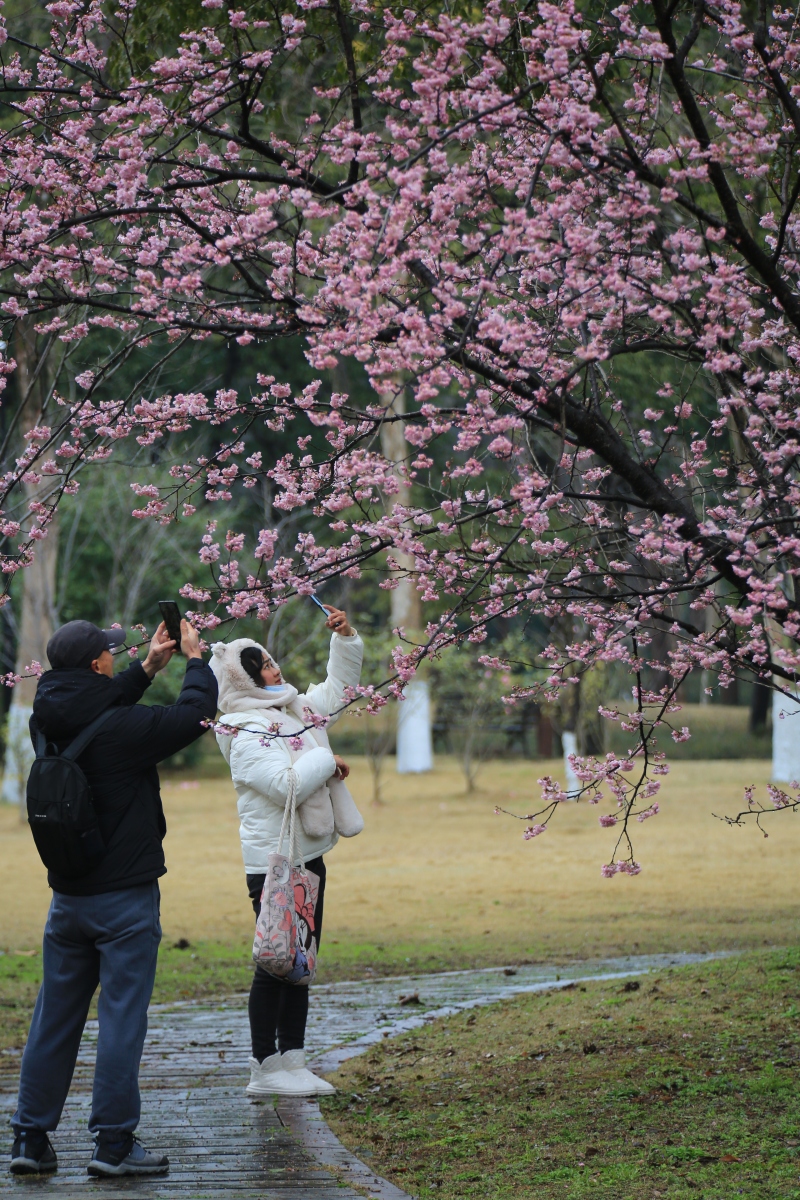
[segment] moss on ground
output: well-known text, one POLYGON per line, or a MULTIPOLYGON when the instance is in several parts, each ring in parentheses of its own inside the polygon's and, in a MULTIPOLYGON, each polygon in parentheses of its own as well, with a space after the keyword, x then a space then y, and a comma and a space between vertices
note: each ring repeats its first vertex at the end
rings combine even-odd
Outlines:
POLYGON ((323 1102, 323 1114, 343 1141, 382 1174, 419 1198, 510 1200, 599 1197, 603 1200, 769 1198, 800 1198, 800 952, 783 950, 748 955, 698 967, 670 970, 640 981, 595 983, 526 996, 438 1021, 422 1030, 386 1042, 346 1064, 335 1077, 340 1093, 323 1102))

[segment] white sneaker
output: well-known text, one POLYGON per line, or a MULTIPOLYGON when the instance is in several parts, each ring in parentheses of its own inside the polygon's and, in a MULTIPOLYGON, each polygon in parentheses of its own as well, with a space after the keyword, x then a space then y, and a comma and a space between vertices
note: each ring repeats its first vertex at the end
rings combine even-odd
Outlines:
POLYGON ((245 1093, 250 1096, 261 1096, 280 1095, 302 1097, 308 1097, 316 1094, 316 1088, 302 1078, 296 1078, 294 1074, 282 1068, 281 1060, 282 1056, 279 1052, 259 1063, 254 1057, 249 1059, 251 1078, 245 1093))
POLYGON ((281 1065, 282 1071, 290 1075, 292 1079, 306 1087, 313 1090, 312 1094, 321 1095, 334 1094, 337 1090, 333 1085, 317 1076, 305 1067, 305 1053, 303 1049, 285 1051, 281 1056, 281 1065))

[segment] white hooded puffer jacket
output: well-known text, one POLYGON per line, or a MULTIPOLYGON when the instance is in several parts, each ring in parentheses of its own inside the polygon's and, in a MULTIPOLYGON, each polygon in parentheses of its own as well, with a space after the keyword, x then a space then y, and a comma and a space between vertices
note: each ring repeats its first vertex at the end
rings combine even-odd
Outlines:
MULTIPOLYGON (((322 747, 316 747, 302 754, 294 763, 285 738, 276 738, 265 746, 259 738, 269 731, 270 718, 264 710, 219 715, 220 723, 243 730, 235 736, 217 734, 218 745, 229 766, 238 798, 241 843, 246 874, 266 874, 269 854, 278 850, 278 840, 288 793, 288 773, 293 767, 297 782, 297 802, 301 804, 326 784, 337 768, 332 752, 322 747)), ((363 643, 357 633, 348 638, 334 633, 331 639, 326 681, 310 687, 299 699, 299 704, 327 717, 341 707, 345 688, 359 684, 363 655, 363 643)), ((306 835, 298 819, 297 832, 299 850, 306 861, 327 853, 340 840, 337 832, 321 837, 306 835)), ((303 727, 300 721, 287 712, 284 724, 285 730, 300 732, 303 727)), ((333 716, 328 727, 339 718, 333 716)))

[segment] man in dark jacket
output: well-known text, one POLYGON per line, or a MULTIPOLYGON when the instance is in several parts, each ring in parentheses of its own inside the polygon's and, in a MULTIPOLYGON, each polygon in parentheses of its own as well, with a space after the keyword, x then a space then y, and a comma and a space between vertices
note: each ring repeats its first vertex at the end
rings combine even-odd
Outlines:
POLYGON ((43 938, 43 977, 22 1062, 18 1107, 12 1121, 15 1137, 10 1170, 20 1175, 56 1171, 57 1160, 47 1135, 57 1127, 69 1088, 90 1003, 99 983, 97 1054, 89 1130, 96 1135, 96 1148, 87 1170, 93 1175, 159 1174, 168 1171, 167 1156, 146 1149, 133 1137, 140 1117, 138 1074, 161 934, 158 880, 166 871, 162 842, 166 832, 156 764, 187 746, 204 733, 203 721, 216 713, 217 682, 200 655, 198 634, 183 621, 181 649, 188 662, 178 702, 168 707, 137 706, 154 675, 167 664, 177 649, 162 624, 153 637, 147 657, 114 676, 111 650, 125 639, 122 629, 101 630, 87 621, 73 621, 59 629, 46 646, 51 668, 39 680, 30 727, 34 743, 39 730, 62 751, 104 710, 114 710, 78 759, 89 785, 107 852, 91 873, 74 880, 47 873, 53 896, 43 938))

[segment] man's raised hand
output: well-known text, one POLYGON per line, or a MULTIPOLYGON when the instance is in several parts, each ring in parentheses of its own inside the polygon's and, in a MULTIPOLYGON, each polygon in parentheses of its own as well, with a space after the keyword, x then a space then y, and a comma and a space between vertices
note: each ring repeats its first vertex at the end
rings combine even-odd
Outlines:
POLYGON ((181 652, 187 659, 201 658, 200 642, 199 635, 195 629, 183 618, 181 621, 181 652))
POLYGON ((154 678, 155 674, 166 666, 173 656, 177 649, 175 641, 169 638, 166 629, 165 623, 161 622, 151 639, 148 654, 142 664, 143 668, 150 679, 154 678))

